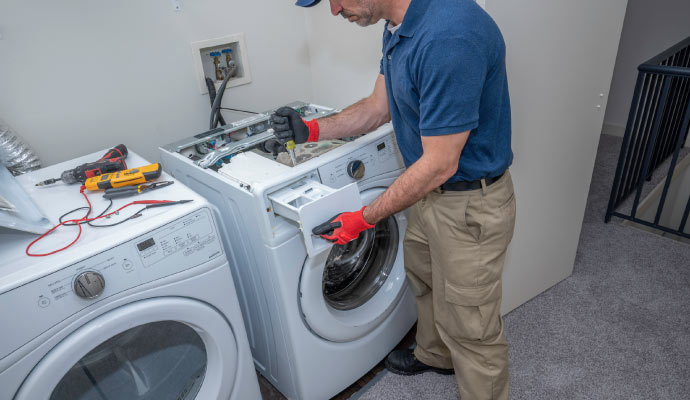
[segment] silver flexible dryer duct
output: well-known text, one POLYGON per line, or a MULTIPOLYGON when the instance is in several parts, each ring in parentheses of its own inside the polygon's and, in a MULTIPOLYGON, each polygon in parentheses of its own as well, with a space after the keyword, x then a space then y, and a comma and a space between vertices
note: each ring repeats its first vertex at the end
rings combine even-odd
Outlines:
POLYGON ((15 176, 40 168, 41 164, 39 159, 28 145, 0 118, 0 164, 4 165, 15 176))

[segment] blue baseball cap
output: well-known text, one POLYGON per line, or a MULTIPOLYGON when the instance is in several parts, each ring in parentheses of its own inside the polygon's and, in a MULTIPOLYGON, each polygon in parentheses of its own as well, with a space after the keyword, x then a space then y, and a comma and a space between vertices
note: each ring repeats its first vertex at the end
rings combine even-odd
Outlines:
POLYGON ((297 0, 295 4, 298 6, 305 7, 311 7, 319 3, 321 1, 319 0, 297 0))

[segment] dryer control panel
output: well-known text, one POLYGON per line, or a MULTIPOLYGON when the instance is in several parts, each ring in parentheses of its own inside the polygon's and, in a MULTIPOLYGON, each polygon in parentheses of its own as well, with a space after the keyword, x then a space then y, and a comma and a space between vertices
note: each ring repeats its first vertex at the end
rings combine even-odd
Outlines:
POLYGON ((0 295, 0 321, 13 321, 3 326, 3 339, 0 343, 0 360, 48 329, 82 310, 128 290, 200 265, 224 255, 223 249, 211 210, 206 207, 196 211, 143 235, 139 236, 92 257, 82 260, 39 279, 0 295))
POLYGON ((352 183, 363 181, 371 177, 378 176, 390 172, 399 170, 405 167, 397 147, 393 134, 391 133, 378 140, 351 153, 346 156, 326 164, 318 168, 318 172, 322 183, 333 188, 340 188, 352 183))

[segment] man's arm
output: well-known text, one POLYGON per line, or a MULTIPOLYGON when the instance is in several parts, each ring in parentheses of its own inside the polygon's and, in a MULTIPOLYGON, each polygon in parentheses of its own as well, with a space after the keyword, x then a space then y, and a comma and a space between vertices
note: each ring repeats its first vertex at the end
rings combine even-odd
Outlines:
POLYGON ((354 136, 369 132, 377 128, 390 120, 390 115, 384 77, 383 75, 379 75, 375 83, 374 89, 371 95, 348 107, 338 114, 318 120, 319 128, 319 140, 337 139, 350 136, 354 136))
MULTIPOLYGON (((337 139, 345 137, 359 135, 373 130, 390 120, 390 115, 384 77, 380 74, 375 82, 374 91, 370 96, 348 107, 341 112, 333 116, 309 121, 304 121, 297 112, 289 107, 281 107, 271 115, 271 122, 276 138, 283 143, 293 139, 297 144, 326 139, 337 139)), ((277 152, 274 146, 276 141, 275 140, 264 143, 262 150, 269 152, 277 152), (272 150, 267 147, 268 143, 272 144, 272 150)))
POLYGON ((469 136, 470 130, 462 133, 437 136, 422 136, 423 156, 413 164, 401 175, 394 182, 385 192, 364 209, 363 218, 368 224, 375 224, 382 219, 409 207, 421 199, 431 191, 447 181, 452 176, 456 173, 461 153, 469 136))

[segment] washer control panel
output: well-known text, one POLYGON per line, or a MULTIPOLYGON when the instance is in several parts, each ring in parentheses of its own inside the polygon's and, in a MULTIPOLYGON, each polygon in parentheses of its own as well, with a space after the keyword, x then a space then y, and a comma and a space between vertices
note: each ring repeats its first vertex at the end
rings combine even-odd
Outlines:
POLYGON ((72 315, 103 300, 130 289, 197 266, 224 255, 223 249, 211 210, 202 208, 141 236, 132 239, 98 254, 65 267, 51 274, 0 295, 0 321, 14 321, 3 327, 3 339, 0 343, 0 360, 46 330, 72 315))
POLYGON ((400 155, 392 133, 391 133, 374 142, 367 145, 358 150, 351 153, 344 157, 321 166, 318 170, 322 183, 333 188, 340 188, 354 182, 365 180, 371 177, 376 176, 404 168, 404 164, 400 155))

